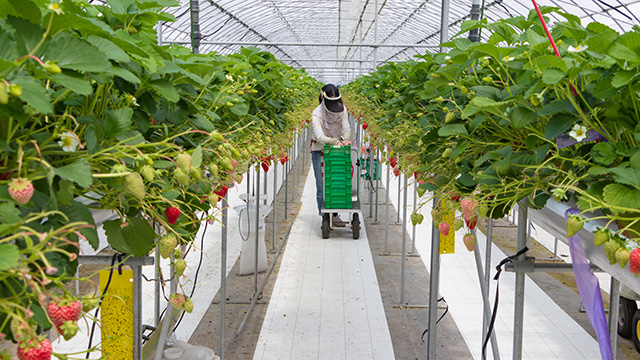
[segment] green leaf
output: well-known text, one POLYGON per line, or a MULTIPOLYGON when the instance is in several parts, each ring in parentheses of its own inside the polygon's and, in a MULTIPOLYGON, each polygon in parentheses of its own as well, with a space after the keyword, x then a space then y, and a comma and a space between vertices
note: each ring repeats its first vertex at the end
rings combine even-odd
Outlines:
POLYGON ((81 75, 75 72, 71 71, 63 71, 62 73, 58 74, 51 75, 51 79, 55 82, 80 95, 90 95, 93 91, 90 82, 81 75))
POLYGON ((618 208, 637 209, 640 202, 640 190, 630 188, 624 185, 618 184, 610 184, 605 187, 603 193, 604 199, 608 205, 612 206, 612 210, 614 214, 618 213, 625 210, 618 208))
POLYGON ((167 80, 161 79, 155 80, 150 82, 150 86, 160 95, 167 99, 169 101, 175 103, 180 99, 179 95, 175 87, 167 80))
POLYGON ((7 223, 21 223, 22 219, 20 211, 13 203, 0 203, 0 219, 7 223))
POLYGON ((0 244, 0 271, 6 271, 10 269, 18 266, 20 257, 20 253, 18 247, 14 244, 0 244))
POLYGON ((203 114, 197 113, 199 114, 194 115, 191 119, 192 124, 197 128, 204 131, 210 132, 216 130, 215 126, 213 124, 209 119, 202 115, 203 114))
POLYGON ((198 145, 191 155, 192 161, 192 166, 198 168, 201 166, 202 162, 203 154, 203 150, 201 145, 198 145))
POLYGON ((614 58, 621 60, 625 60, 636 63, 640 63, 640 33, 632 31, 626 33, 622 35, 608 48, 607 53, 614 58))
POLYGON ((133 84, 140 85, 141 81, 136 75, 129 71, 119 66, 114 66, 104 72, 111 75, 117 76, 133 84))
POLYGON ((565 73, 559 69, 550 67, 544 70, 542 76, 542 80, 545 84, 549 85, 553 85, 558 83, 560 81, 565 77, 565 73))
POLYGON ((441 137, 447 137, 455 135, 467 135, 468 133, 465 126, 462 124, 449 124, 444 126, 438 130, 438 135, 441 137))
POLYGON ((473 119, 469 124, 469 131, 473 133, 477 127, 481 125, 488 117, 485 114, 474 117, 473 119))
POLYGON ((607 174, 609 173, 608 168, 598 165, 593 165, 595 166, 591 166, 588 170, 588 174, 592 176, 598 176, 602 175, 607 174))
POLYGON ((74 200, 67 206, 62 207, 61 209, 69 218, 73 222, 84 222, 91 226, 89 227, 83 227, 78 230, 87 240, 94 250, 98 248, 99 244, 99 239, 96 226, 95 221, 91 212, 87 206, 74 200))
POLYGON ((61 68, 73 69, 81 71, 100 72, 106 70, 112 66, 106 55, 86 41, 73 37, 69 34, 61 33, 52 38, 45 56, 48 60, 52 60, 61 68))
POLYGON ((640 169, 614 167, 609 169, 609 172, 613 174, 613 179, 618 183, 628 185, 640 190, 640 169))
POLYGON ((27 20, 32 23, 36 24, 40 23, 41 19, 41 12, 38 6, 33 2, 29 0, 9 0, 7 1, 10 6, 4 5, 0 6, 0 18, 4 18, 8 15, 13 15, 27 20))
POLYGON ((594 34, 595 34, 587 39, 585 43, 589 48, 589 50, 604 54, 611 44, 619 37, 618 33, 609 27, 601 23, 596 22, 592 22, 587 25, 586 29, 594 34))
POLYGON ((114 138, 119 135, 124 133, 131 128, 131 119, 134 111, 130 108, 124 108, 120 109, 111 110, 108 112, 104 121, 104 132, 106 138, 114 138))
POLYGON ((464 140, 459 141, 455 147, 451 155, 451 158, 455 158, 461 155, 463 151, 467 148, 470 142, 470 141, 466 139, 462 139, 464 140))
POLYGON ((127 14, 130 6, 135 4, 135 0, 106 0, 109 5, 114 13, 119 14, 127 14))
MULTIPOLYGON (((5 20, 7 25, 11 28, 15 29, 13 36, 14 38, 15 44, 21 55, 29 53, 35 48, 42 38, 45 31, 38 25, 21 18, 10 17, 5 20)), ((40 23, 39 19, 36 23, 40 23)), ((2 29, 6 32, 8 30, 2 29)))
POLYGON ((550 140, 563 133, 570 129, 571 125, 577 120, 574 117, 566 115, 558 115, 553 117, 549 120, 545 129, 545 138, 550 140))
POLYGON ((59 188, 56 194, 57 199, 59 204, 64 205, 70 205, 73 200, 75 187, 74 183, 66 179, 62 179, 59 183, 59 188))
POLYGON ((637 71, 618 70, 613 77, 611 81, 611 85, 617 88, 621 87, 627 84, 628 83, 637 75, 637 71))
POLYGON ((248 104, 245 102, 239 102, 241 103, 237 103, 232 107, 231 108, 231 112, 239 116, 243 116, 248 114, 249 108, 248 104))
POLYGON ((101 37, 95 36, 89 36, 86 40, 90 43, 103 53, 106 54, 107 58, 112 60, 119 61, 125 63, 129 63, 130 59, 126 52, 122 50, 119 46, 108 40, 101 37))
POLYGON ((536 113, 522 106, 517 106, 510 114, 511 121, 513 128, 520 129, 533 122, 537 119, 536 113))
POLYGON ((122 219, 118 219, 105 221, 103 226, 105 230, 109 244, 116 250, 126 254, 132 254, 135 256, 146 256, 154 246, 154 241, 156 234, 153 229, 146 220, 135 217, 128 217, 123 225, 122 219))
POLYGON ((88 188, 92 184, 93 180, 91 171, 91 167, 86 159, 82 158, 75 161, 74 163, 55 169, 55 174, 59 176, 64 179, 72 181, 84 188, 88 188))
POLYGON ((21 86, 22 92, 20 99, 26 102, 30 106, 38 112, 45 114, 50 114, 54 111, 48 95, 47 97, 45 88, 36 80, 30 77, 25 77, 23 76, 15 78, 12 82, 21 86))
POLYGON ((563 100, 555 100, 548 103, 543 106, 543 108, 538 111, 539 115, 544 116, 556 114, 564 111, 572 113, 575 113, 575 108, 569 99, 563 100))
POLYGON ((592 148, 590 152, 592 159, 597 163, 605 166, 609 165, 616 160, 617 156, 615 147, 611 143, 607 142, 602 142, 595 144, 592 148))

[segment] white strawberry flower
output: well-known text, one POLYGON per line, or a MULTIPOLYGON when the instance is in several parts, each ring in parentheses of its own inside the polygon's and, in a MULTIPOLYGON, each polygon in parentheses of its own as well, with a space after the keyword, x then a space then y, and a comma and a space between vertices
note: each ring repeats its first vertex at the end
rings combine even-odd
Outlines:
POLYGON ((63 151, 67 152, 71 152, 76 151, 77 148, 79 144, 79 142, 76 136, 71 132, 67 131, 62 133, 60 137, 60 141, 58 141, 58 145, 62 148, 63 151))
POLYGON ((509 62, 514 60, 515 59, 514 57, 506 56, 504 58, 503 56, 503 61, 505 62, 509 62))
POLYGON ((581 52, 587 49, 588 49, 588 45, 578 45, 575 47, 574 47, 571 45, 570 45, 567 50, 570 52, 574 53, 581 52))
POLYGON ((47 7, 50 11, 54 12, 59 15, 64 14, 64 12, 58 3, 50 3, 47 7))
POLYGON ((587 136, 587 128, 584 126, 577 124, 572 128, 572 129, 569 134, 570 136, 579 142, 586 138, 587 136))
POLYGON ((226 79, 232 82, 234 81, 234 79, 231 75, 227 74, 226 77, 226 79))
POLYGON ((448 55, 443 58, 446 60, 450 60, 451 58, 452 57, 448 55))

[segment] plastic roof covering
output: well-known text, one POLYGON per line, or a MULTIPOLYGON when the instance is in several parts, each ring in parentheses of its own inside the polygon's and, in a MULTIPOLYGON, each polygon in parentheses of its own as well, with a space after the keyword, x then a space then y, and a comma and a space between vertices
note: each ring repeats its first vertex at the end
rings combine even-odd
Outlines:
MULTIPOLYGON (((256 43, 258 47, 271 52, 279 59, 298 68, 304 68, 312 75, 324 82, 344 83, 360 74, 360 63, 356 60, 362 60, 362 73, 370 72, 374 64, 374 48, 323 46, 292 46, 291 43, 306 44, 346 43, 381 44, 423 44, 432 47, 379 47, 377 51, 377 63, 401 61, 427 51, 437 51, 440 38, 442 0, 378 0, 377 38, 374 24, 376 0, 198 0, 201 38, 200 53, 215 51, 222 54, 237 52, 242 45, 222 44, 218 42, 256 43)), ((581 18, 584 25, 592 21, 601 22, 622 33, 636 25, 640 25, 640 0, 536 0, 539 6, 545 5, 558 7, 581 18)), ((177 22, 163 24, 160 37, 163 44, 175 42, 190 46, 191 36, 190 0, 180 0, 182 6, 165 9, 177 18, 177 22)), ((484 17, 491 21, 518 15, 527 15, 533 7, 532 0, 484 0, 484 17)), ((472 0, 449 0, 449 36, 458 33, 462 22, 470 18, 472 0)), ((552 21, 559 20, 552 15, 552 21)))

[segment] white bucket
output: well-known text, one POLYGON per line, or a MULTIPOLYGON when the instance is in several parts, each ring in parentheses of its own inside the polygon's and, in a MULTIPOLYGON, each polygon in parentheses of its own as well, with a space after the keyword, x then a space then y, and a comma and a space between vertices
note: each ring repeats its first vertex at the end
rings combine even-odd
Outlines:
MULTIPOLYGON (((235 206, 234 210, 239 213, 239 229, 241 237, 243 241, 240 259, 239 275, 255 274, 255 263, 256 249, 255 238, 256 206, 254 201, 244 205, 235 206)), ((265 216, 271 211, 272 207, 268 205, 261 204, 259 208, 258 237, 258 272, 266 271, 268 267, 265 240, 265 216)))

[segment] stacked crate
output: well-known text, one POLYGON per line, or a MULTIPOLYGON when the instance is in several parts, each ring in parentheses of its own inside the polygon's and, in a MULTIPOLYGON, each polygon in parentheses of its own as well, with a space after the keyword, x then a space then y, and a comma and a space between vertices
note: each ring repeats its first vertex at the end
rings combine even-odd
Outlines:
POLYGON ((352 185, 351 174, 352 170, 351 157, 351 146, 328 145, 324 145, 324 167, 325 171, 324 176, 324 196, 325 208, 330 209, 348 209, 352 208, 352 185))

